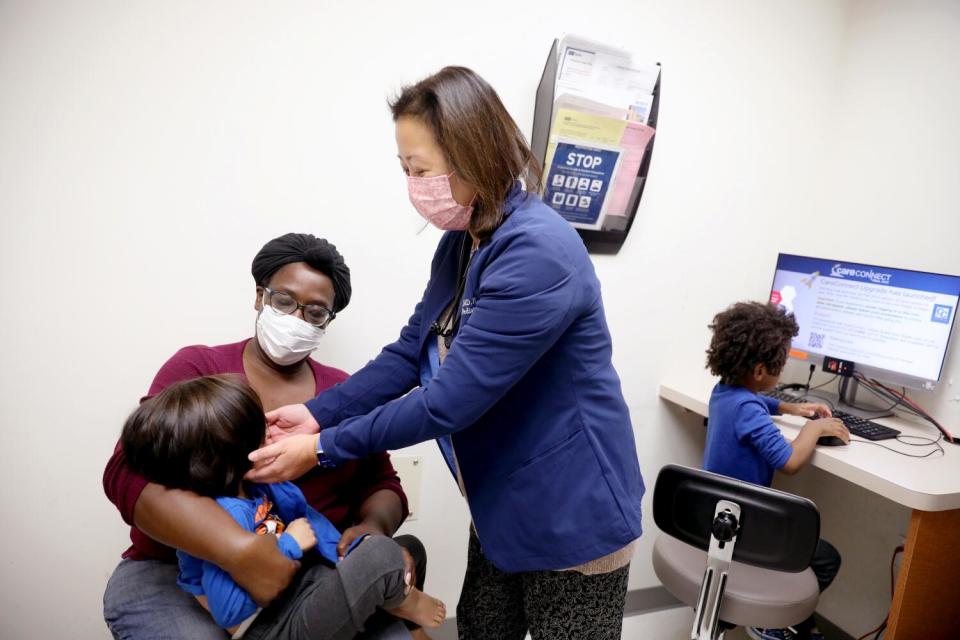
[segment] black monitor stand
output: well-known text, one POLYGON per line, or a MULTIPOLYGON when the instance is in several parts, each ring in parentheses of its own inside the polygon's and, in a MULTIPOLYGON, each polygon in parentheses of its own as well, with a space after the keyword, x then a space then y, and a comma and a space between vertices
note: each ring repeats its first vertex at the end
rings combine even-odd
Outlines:
POLYGON ((859 387, 859 383, 854 377, 842 377, 839 386, 839 396, 837 400, 835 408, 844 412, 867 419, 880 418, 894 416, 893 412, 885 407, 880 407, 868 402, 857 402, 857 392, 859 387))

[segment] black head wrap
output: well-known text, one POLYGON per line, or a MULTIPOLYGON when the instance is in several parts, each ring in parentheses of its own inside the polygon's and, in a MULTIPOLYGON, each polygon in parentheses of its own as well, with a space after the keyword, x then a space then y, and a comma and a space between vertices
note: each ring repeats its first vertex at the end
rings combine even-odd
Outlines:
POLYGON ((303 262, 326 275, 332 280, 335 294, 333 312, 339 312, 348 305, 352 292, 349 269, 335 246, 324 239, 318 238, 310 234, 289 233, 269 241, 257 254, 252 262, 252 274, 257 284, 262 286, 266 284, 274 273, 285 265, 296 262, 303 262))

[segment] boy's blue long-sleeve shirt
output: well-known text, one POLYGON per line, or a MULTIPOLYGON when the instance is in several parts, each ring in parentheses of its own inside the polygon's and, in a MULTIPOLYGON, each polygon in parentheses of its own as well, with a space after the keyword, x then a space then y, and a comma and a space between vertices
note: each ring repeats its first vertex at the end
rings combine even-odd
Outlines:
MULTIPOLYGON (((286 482, 267 485, 250 485, 249 498, 221 497, 216 500, 239 524, 249 531, 255 531, 258 524, 255 519, 257 507, 264 497, 273 504, 272 512, 286 524, 303 517, 308 518, 317 540, 317 551, 325 558, 335 564, 337 560, 337 547, 341 534, 327 518, 308 505, 300 489, 294 484, 286 482)), ((248 618, 258 610, 258 606, 245 590, 235 583, 228 573, 213 563, 198 558, 181 551, 177 551, 180 570, 178 583, 181 588, 196 596, 206 596, 209 609, 217 624, 224 628, 234 627, 248 618)), ((300 560, 302 552, 296 540, 290 534, 283 532, 278 537, 278 543, 281 553, 294 560, 300 560)))
POLYGON ((759 395, 743 387, 719 383, 714 386, 709 403, 707 438, 703 464, 705 470, 759 485, 770 486, 774 471, 783 467, 792 455, 792 447, 772 422, 771 414, 779 414, 779 400, 759 395))

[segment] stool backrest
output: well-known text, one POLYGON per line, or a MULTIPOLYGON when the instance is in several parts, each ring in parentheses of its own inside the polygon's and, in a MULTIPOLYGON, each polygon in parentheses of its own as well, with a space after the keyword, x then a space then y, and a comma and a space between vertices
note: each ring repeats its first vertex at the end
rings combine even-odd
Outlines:
POLYGON ((659 473, 654 490, 653 505, 654 520, 661 531, 686 543, 706 551, 709 547, 716 506, 719 500, 729 500, 740 506, 739 529, 732 560, 768 569, 789 572, 801 572, 809 566, 819 538, 820 517, 815 504, 807 499, 787 493, 697 469, 675 465, 667 465, 659 473))

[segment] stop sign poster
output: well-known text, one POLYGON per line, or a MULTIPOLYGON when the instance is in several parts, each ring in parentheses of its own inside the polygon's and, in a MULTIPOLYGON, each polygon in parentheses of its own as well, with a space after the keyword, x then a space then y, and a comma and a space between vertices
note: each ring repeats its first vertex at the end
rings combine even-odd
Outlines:
POLYGON ((570 142, 558 141, 551 160, 544 193, 544 201, 575 226, 599 229, 601 224, 604 204, 616 175, 616 169, 620 159, 620 151, 616 148, 604 148, 596 145, 586 146, 570 142))

